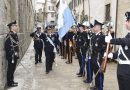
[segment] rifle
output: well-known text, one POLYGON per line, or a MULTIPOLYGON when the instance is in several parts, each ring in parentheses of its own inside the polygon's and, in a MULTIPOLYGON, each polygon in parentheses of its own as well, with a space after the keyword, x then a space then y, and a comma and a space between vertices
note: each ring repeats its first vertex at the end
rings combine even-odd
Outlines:
MULTIPOLYGON (((103 72, 107 71, 106 70, 107 62, 108 55, 111 50, 110 45, 110 43, 107 43, 106 52, 105 52, 106 54, 107 55, 103 57, 103 61, 101 67, 103 72)), ((112 24, 111 26, 112 22, 111 21, 107 24, 109 24, 108 27, 108 31, 107 35, 111 35, 111 30, 112 24)))

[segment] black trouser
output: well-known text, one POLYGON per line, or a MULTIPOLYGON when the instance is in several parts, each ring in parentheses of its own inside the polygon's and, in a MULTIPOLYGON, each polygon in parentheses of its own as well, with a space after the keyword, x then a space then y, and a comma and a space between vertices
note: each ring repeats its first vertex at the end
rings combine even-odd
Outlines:
POLYGON ((14 59, 14 63, 12 63, 12 58, 10 58, 9 60, 8 58, 8 62, 7 75, 7 82, 8 84, 12 84, 12 83, 14 80, 14 74, 16 67, 17 63, 17 59, 14 59))
POLYGON ((63 42, 60 42, 60 55, 63 56, 63 42))
POLYGON ((85 59, 86 55, 84 54, 86 54, 84 48, 77 48, 77 55, 80 68, 79 71, 80 74, 83 74, 84 70, 85 63, 85 59))
POLYGON ((42 54, 42 52, 43 48, 34 48, 35 50, 35 62, 38 63, 38 61, 41 62, 42 54))
POLYGON ((101 72, 98 72, 98 71, 100 66, 99 67, 98 63, 96 62, 100 62, 99 63, 101 66, 101 62, 98 61, 103 61, 102 60, 102 56, 99 56, 99 60, 96 59, 98 59, 98 55, 92 55, 92 68, 94 72, 95 76, 96 74, 98 75, 95 77, 95 85, 98 89, 99 87, 99 90, 103 90, 103 84, 104 78, 104 74, 101 72), (99 73, 97 74, 97 73, 97 72, 99 73))
POLYGON ((66 51, 67 54, 69 64, 70 63, 72 63, 72 47, 67 46, 66 48, 67 52, 66 51))
POLYGON ((119 87, 119 90, 130 90, 130 76, 128 77, 120 75, 117 75, 119 87))
POLYGON ((89 59, 87 63, 86 61, 86 65, 87 75, 87 80, 91 82, 93 78, 93 71, 91 59, 90 60, 89 59))
POLYGON ((54 52, 45 51, 46 61, 46 72, 50 72, 48 71, 52 70, 53 63, 55 58, 55 56, 54 52))

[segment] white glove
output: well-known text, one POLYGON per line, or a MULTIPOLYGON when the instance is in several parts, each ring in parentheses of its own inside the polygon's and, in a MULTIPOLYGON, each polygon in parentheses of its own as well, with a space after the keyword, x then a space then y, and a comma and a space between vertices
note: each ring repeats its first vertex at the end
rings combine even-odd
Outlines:
POLYGON ((108 58, 112 59, 113 57, 113 53, 109 53, 108 56, 108 58))
POLYGON ((104 57, 106 57, 106 51, 104 54, 104 57))
POLYGON ((109 33, 109 35, 105 37, 105 41, 106 43, 110 43, 110 41, 112 38, 112 37, 109 33))
MULTIPOLYGON (((108 58, 112 59, 113 57, 113 53, 109 53, 108 56, 108 58)), ((104 57, 106 57, 107 53, 106 55, 106 51, 104 54, 104 57)))
POLYGON ((14 56, 18 56, 18 53, 17 52, 13 53, 16 55, 14 56))

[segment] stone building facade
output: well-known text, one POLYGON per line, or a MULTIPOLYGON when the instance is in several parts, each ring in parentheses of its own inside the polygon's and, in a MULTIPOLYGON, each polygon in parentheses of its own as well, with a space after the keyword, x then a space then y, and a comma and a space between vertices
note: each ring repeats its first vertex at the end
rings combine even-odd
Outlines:
POLYGON ((55 4, 57 0, 45 0, 45 10, 46 16, 46 20, 45 20, 47 25, 50 24, 56 24, 56 4, 55 4))
MULTIPOLYGON (((24 54, 26 51, 30 43, 31 39, 29 36, 30 32, 33 30, 34 22, 34 10, 33 5, 31 0, 0 0, 0 47, 1 45, 0 50, 0 90, 4 90, 4 89, 6 85, 6 74, 7 66, 7 62, 5 58, 4 43, 6 35, 8 32, 9 31, 7 26, 6 25, 10 22, 16 20, 18 23, 19 29, 18 33, 20 42, 19 50, 20 48, 20 60, 21 59, 24 54)), ((19 63, 20 61, 19 59, 19 63)))
POLYGON ((125 29, 125 24, 124 26, 125 20, 125 15, 124 15, 126 11, 130 11, 130 0, 71 0, 70 4, 69 2, 70 8, 71 8, 73 13, 74 13, 74 17, 76 18, 77 22, 83 22, 84 19, 85 21, 87 16, 87 20, 89 16, 90 18, 90 22, 92 22, 92 24, 95 19, 100 21, 101 22, 105 22, 110 20, 110 16, 112 21, 114 24, 114 29, 113 27, 114 31, 115 29, 116 37, 121 37, 128 32, 125 29))

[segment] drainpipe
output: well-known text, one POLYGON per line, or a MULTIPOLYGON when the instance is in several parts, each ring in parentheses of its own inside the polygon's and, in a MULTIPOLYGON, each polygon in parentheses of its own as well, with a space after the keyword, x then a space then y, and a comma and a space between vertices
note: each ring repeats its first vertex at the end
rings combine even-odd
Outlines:
MULTIPOLYGON (((115 39, 117 36, 117 30, 118 18, 118 7, 119 1, 117 0, 116 5, 116 16, 115 29, 115 39)), ((116 49, 116 45, 114 48, 114 52, 116 49)))
POLYGON ((84 4, 84 0, 83 1, 83 19, 85 15, 85 13, 84 6, 85 8, 84 4))
POLYGON ((89 14, 88 18, 89 24, 90 22, 90 0, 88 0, 88 3, 89 13, 88 16, 89 14))

